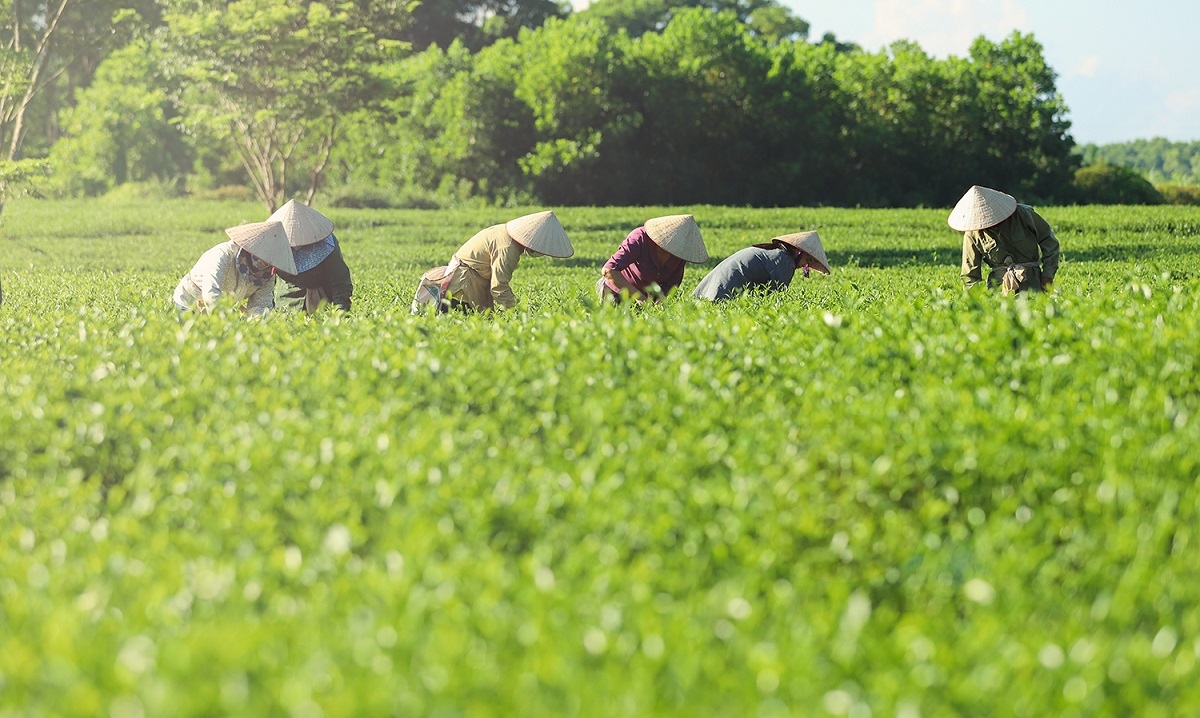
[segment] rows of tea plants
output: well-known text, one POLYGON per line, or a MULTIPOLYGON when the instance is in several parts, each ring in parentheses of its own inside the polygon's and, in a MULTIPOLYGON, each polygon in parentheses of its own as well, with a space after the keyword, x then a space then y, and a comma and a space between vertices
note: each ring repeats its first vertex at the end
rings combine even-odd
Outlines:
POLYGON ((959 288, 959 240, 940 210, 565 208, 557 211, 578 251, 573 259, 523 258, 513 283, 521 307, 495 316, 411 316, 407 309, 420 271, 441 263, 475 230, 529 210, 330 211, 357 286, 352 314, 180 316, 168 301, 178 277, 233 223, 262 219, 253 205, 185 202, 131 205, 22 201, 5 208, 0 263, 0 716, 319 715, 726 716, 1183 715, 1200 712, 1200 534, 1200 294, 1195 267, 1200 215, 1183 208, 1043 208, 1065 248, 1055 294, 1013 298, 959 288), (818 228, 835 271, 795 281, 789 291, 709 306, 687 296, 707 267, 689 267, 681 294, 656 307, 599 307, 591 292, 600 266, 627 232, 651 215, 694 211, 714 260, 777 233, 818 228))

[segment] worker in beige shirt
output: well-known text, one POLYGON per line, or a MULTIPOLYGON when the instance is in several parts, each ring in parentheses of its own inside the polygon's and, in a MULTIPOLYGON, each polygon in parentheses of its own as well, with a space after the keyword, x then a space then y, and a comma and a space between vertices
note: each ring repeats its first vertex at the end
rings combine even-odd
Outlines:
POLYGON ((434 286, 427 284, 431 272, 426 273, 418 293, 428 292, 425 296, 440 295, 434 298, 443 306, 481 311, 497 308, 512 309, 517 301, 509 283, 523 253, 561 258, 571 257, 574 251, 564 229, 552 211, 543 211, 489 227, 477 233, 458 250, 434 286), (429 287, 439 291, 430 293, 429 287))

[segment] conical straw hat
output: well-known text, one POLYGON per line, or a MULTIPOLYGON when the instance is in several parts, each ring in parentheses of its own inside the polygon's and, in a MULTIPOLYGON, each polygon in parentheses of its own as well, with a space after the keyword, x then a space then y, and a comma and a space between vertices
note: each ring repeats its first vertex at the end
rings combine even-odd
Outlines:
POLYGON ((973 231, 993 226, 1005 220, 1015 212, 1017 205, 1015 198, 999 191, 976 185, 970 188, 958 202, 948 219, 949 226, 958 231, 973 231))
POLYGON ((693 215, 685 214, 654 218, 646 221, 644 227, 646 232, 655 243, 673 255, 691 263, 702 263, 708 261, 708 254, 699 229, 693 215))
POLYGON ((289 243, 293 247, 301 247, 319 242, 330 236, 334 230, 333 222, 317 211, 308 206, 293 199, 277 210, 266 221, 277 221, 283 224, 289 243))
POLYGON ((226 233, 234 243, 256 257, 267 262, 283 272, 290 274, 297 274, 294 258, 282 223, 275 221, 268 221, 241 225, 225 229, 226 233))
POLYGON ((574 255, 574 250, 562 225, 552 211, 544 211, 513 219, 505 224, 506 230, 515 242, 532 251, 558 258, 566 258, 574 255))
POLYGON ((765 248, 772 248, 775 242, 780 242, 788 244, 805 253, 812 261, 812 268, 825 274, 830 274, 827 257, 821 240, 817 231, 806 231, 773 237, 771 243, 755 245, 765 248))

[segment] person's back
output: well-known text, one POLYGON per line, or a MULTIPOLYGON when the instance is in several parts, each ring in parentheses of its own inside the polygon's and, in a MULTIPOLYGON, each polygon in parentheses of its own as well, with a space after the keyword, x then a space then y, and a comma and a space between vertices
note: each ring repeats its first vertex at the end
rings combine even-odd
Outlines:
POLYGON ((803 231, 773 237, 769 242, 755 244, 738 251, 721 262, 702 279, 692 296, 713 301, 726 300, 749 288, 761 288, 771 291, 782 291, 789 287, 797 269, 803 267, 804 276, 808 278, 811 268, 826 275, 830 273, 824 248, 817 231, 803 231))
POLYGON ((748 289, 762 286, 775 291, 786 289, 792 280, 796 268, 795 255, 779 247, 768 249, 756 246, 750 246, 735 252, 720 263, 703 278, 693 293, 694 297, 716 301, 728 299, 748 289))

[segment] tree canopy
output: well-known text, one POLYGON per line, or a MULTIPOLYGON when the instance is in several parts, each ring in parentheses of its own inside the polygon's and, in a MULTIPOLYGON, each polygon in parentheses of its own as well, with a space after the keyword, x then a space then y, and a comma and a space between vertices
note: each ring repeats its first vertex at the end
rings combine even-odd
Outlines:
POLYGON ((261 201, 270 211, 285 203, 290 171, 298 165, 307 176, 306 199, 312 201, 340 129, 340 117, 370 104, 382 91, 374 69, 400 49, 399 42, 378 38, 373 31, 374 8, 369 3, 272 0, 163 0, 168 7, 164 17, 168 29, 162 45, 166 66, 180 88, 175 99, 190 120, 211 134, 228 133, 261 201))
MULTIPOLYGON (((878 54, 835 44, 763 38, 736 11, 675 7, 662 29, 634 35, 589 12, 548 23, 477 52, 429 50, 405 61, 413 92, 394 101, 393 137, 405 150, 416 181, 429 189, 451 182, 468 182, 474 191, 496 201, 517 194, 561 204, 672 204, 697 202, 762 205, 826 203, 882 206, 952 203, 971 183, 991 184, 1033 201, 1066 196, 1076 167, 1065 107, 1034 37, 1016 33, 998 43, 979 38, 967 58, 933 59, 912 43, 898 43, 878 54)), ((381 168, 376 177, 397 176, 381 168)))
POLYGON ((472 49, 477 50, 500 39, 514 37, 522 28, 539 26, 552 17, 560 17, 569 14, 570 3, 559 0, 419 0, 412 10, 412 23, 404 36, 418 49, 424 49, 433 44, 445 48, 456 39, 472 49))
MULTIPOLYGON (((1032 202, 1068 201, 1081 159, 1071 138, 1068 112, 1037 39, 1017 32, 998 42, 979 37, 965 57, 934 58, 909 41, 872 53, 829 36, 809 42, 809 25, 777 0, 597 0, 581 12, 557 0, 96 0, 113 19, 109 35, 63 10, 73 45, 51 65, 57 73, 25 107, 43 121, 31 124, 33 154, 67 170, 53 185, 62 193, 99 193, 129 181, 169 182, 180 187, 247 182, 267 208, 295 195, 311 200, 322 187, 355 187, 442 199, 563 204, 670 204, 948 206, 971 184, 988 184, 1032 202)), ((5 76, 14 102, 24 97, 29 54, 11 49, 5 76)), ((26 38, 33 27, 28 4, 7 3, 25 19, 13 25, 26 38)), ((69 9, 81 0, 56 0, 69 9)))

